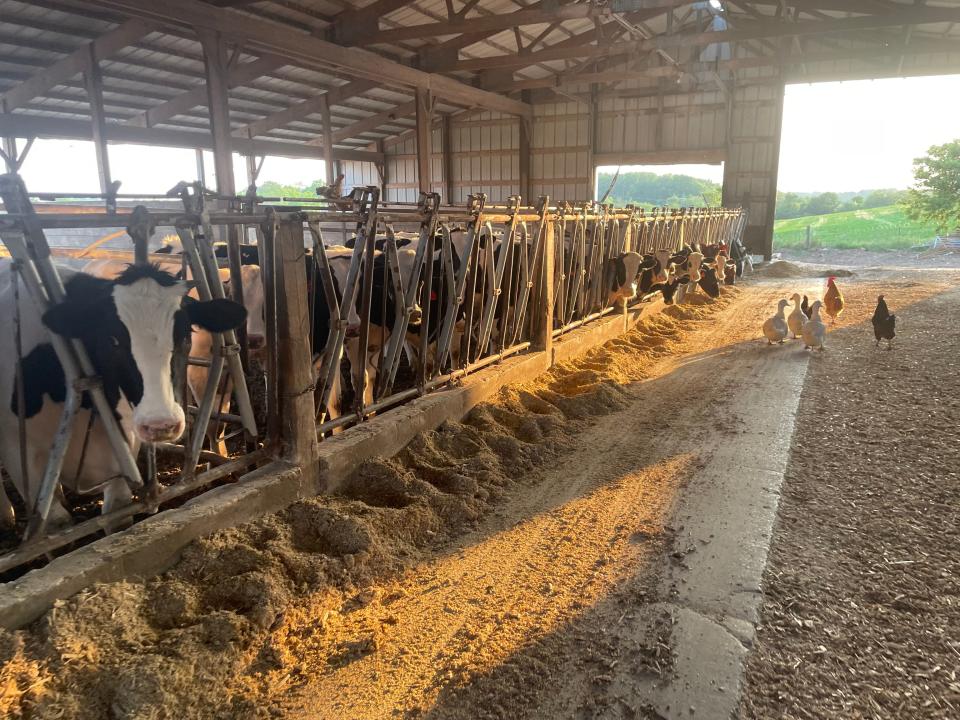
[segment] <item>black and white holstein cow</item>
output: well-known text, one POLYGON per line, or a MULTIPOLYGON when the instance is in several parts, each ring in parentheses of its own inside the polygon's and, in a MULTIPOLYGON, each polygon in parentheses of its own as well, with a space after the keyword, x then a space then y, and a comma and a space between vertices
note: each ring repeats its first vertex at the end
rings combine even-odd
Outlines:
POLYGON ((605 286, 608 292, 608 304, 625 303, 637 296, 642 297, 658 291, 662 294, 665 304, 672 304, 678 287, 682 281, 676 278, 661 281, 661 262, 652 255, 643 256, 634 252, 627 252, 607 261, 605 267, 605 286))
MULTIPOLYGON (((51 333, 82 341, 131 449, 136 453, 141 442, 173 442, 181 436, 185 427, 184 413, 176 394, 174 372, 183 373, 186 362, 186 343, 192 324, 217 333, 237 328, 245 321, 245 308, 229 300, 200 302, 186 296, 187 285, 154 266, 127 267, 116 279, 103 279, 65 268, 58 268, 66 290, 65 300, 41 315, 28 293, 20 292, 22 359, 9 352, 0 357, 0 460, 28 509, 35 506, 41 480, 66 397, 65 374, 51 342, 51 333), (24 412, 27 476, 22 475, 17 410, 24 412), (24 404, 19 408, 17 373, 23 377, 24 404)), ((92 413, 92 402, 86 392, 74 421, 60 482, 77 493, 104 492, 104 514, 130 501, 131 495, 101 423, 92 413)), ((10 261, 0 261, 0 337, 13 338, 16 314, 10 261)), ((0 489, 0 517, 10 523, 14 511, 7 496, 0 489)), ((70 521, 68 511, 54 503, 49 520, 54 525, 70 521)))
MULTIPOLYGON (((243 305, 247 312, 246 327, 248 348, 252 357, 261 355, 266 343, 265 299, 261 268, 256 264, 243 264, 240 271, 243 291, 243 305)), ((191 334, 190 357, 206 361, 206 365, 190 364, 187 369, 187 383, 195 404, 199 406, 206 391, 210 374, 209 363, 213 360, 214 340, 212 334, 202 327, 193 327, 191 334)), ((99 278, 113 279, 119 276, 128 265, 119 261, 97 259, 85 264, 82 271, 99 278)), ((214 395, 213 410, 215 414, 229 413, 233 384, 229 373, 225 373, 222 385, 214 395)), ((215 420, 211 420, 207 430, 211 450, 226 456, 227 448, 221 437, 222 426, 215 420)), ((230 287, 230 270, 222 267, 219 272, 221 282, 228 291, 230 287)), ((189 291, 189 297, 198 298, 198 292, 195 288, 189 291)), ((188 267, 187 280, 193 279, 188 267)), ((253 259, 248 253, 244 259, 253 259)))

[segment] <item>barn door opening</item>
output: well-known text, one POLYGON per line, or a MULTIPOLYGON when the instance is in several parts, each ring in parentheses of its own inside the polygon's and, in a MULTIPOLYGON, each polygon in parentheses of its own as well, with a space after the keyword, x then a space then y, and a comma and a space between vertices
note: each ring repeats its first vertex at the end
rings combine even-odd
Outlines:
POLYGON ((955 114, 945 111, 944 99, 960 94, 960 75, 937 76, 787 85, 786 89, 773 232, 773 251, 786 259, 817 262, 876 262, 876 252, 910 252, 923 247, 933 247, 939 233, 936 223, 912 219, 903 204, 914 181, 914 160, 926 156, 931 148, 956 141, 958 134, 955 114))

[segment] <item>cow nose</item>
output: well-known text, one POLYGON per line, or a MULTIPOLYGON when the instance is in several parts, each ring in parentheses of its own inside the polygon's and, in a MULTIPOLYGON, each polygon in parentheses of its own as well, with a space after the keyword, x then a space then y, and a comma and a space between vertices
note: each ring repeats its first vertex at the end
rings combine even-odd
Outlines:
POLYGON ((360 334, 360 325, 351 324, 346 327, 345 338, 358 338, 360 334))
POLYGON ((143 441, 151 443, 162 442, 169 442, 177 440, 184 431, 184 421, 180 420, 152 420, 138 423, 136 427, 137 434, 143 441))
POLYGON ((263 335, 255 334, 251 334, 247 336, 248 346, 251 351, 256 351, 262 349, 265 345, 265 338, 263 335))
POLYGON ((419 325, 422 321, 422 309, 418 306, 414 306, 411 312, 410 319, 410 324, 415 325, 419 325))

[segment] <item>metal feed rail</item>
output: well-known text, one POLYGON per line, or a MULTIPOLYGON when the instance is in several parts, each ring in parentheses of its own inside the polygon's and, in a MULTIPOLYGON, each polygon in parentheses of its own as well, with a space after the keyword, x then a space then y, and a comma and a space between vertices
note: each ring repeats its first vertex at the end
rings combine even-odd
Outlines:
MULTIPOLYGON (((268 434, 259 433, 246 386, 246 371, 241 365, 234 334, 213 334, 215 350, 212 361, 199 363, 211 369, 206 392, 198 408, 188 405, 187 392, 183 392, 188 433, 182 445, 164 443, 144 448, 143 471, 138 466, 106 402, 81 342, 50 336, 70 388, 35 508, 28 508, 27 527, 19 547, 0 557, 0 572, 6 572, 140 514, 155 512, 159 507, 225 478, 246 471, 276 453, 277 434, 276 321, 267 311, 266 388, 268 434), (69 443, 74 418, 83 392, 89 393, 104 424, 114 452, 132 488, 143 488, 138 501, 52 534, 45 527, 59 481, 60 466, 69 443), (248 451, 232 458, 201 449, 210 421, 241 427, 248 451), (214 398, 224 366, 229 370, 233 396, 238 400, 239 414, 213 412, 214 398), (178 479, 170 485, 157 481, 155 451, 184 457, 178 479), (199 462, 212 464, 212 469, 197 473, 199 462)), ((267 308, 276 308, 275 289, 272 281, 273 229, 282 218, 272 211, 258 216, 242 216, 237 213, 204 212, 173 215, 166 209, 157 212, 141 208, 126 214, 34 214, 27 194, 18 176, 2 176, 0 186, 6 209, 14 211, 0 217, 0 236, 33 300, 43 309, 63 297, 63 286, 51 260, 58 250, 50 248, 43 233, 44 227, 113 227, 127 221, 135 252, 111 251, 106 255, 114 259, 139 262, 152 261, 189 264, 200 299, 225 296, 211 242, 214 224, 248 225, 262 220, 261 249, 267 308), (146 245, 156 225, 175 224, 186 249, 184 257, 146 254, 146 245)), ((81 253, 70 251, 63 255, 77 257, 81 253)))
MULTIPOLYGON (((32 228, 114 228, 126 223, 141 243, 135 260, 189 265, 198 278, 197 285, 202 298, 224 296, 211 243, 216 226, 256 227, 267 302, 266 404, 268 433, 264 436, 253 420, 250 401, 241 399, 236 413, 221 413, 212 408, 213 378, 199 407, 186 407, 191 433, 182 445, 161 445, 158 450, 185 456, 180 479, 129 506, 79 524, 59 534, 34 539, 0 559, 0 573, 90 535, 118 521, 151 510, 276 455, 280 422, 276 348, 277 328, 273 243, 281 225, 306 235, 312 258, 313 293, 322 293, 330 312, 330 332, 315 379, 316 422, 319 435, 361 421, 389 408, 445 386, 470 373, 529 349, 544 332, 560 335, 615 310, 607 306, 603 275, 607 261, 628 250, 649 254, 659 249, 677 250, 685 243, 732 242, 742 236, 745 212, 721 209, 617 209, 591 204, 550 206, 546 197, 526 208, 516 196, 505 205, 492 206, 483 195, 472 196, 466 207, 443 206, 436 195, 423 196, 418 204, 382 204, 375 188, 359 188, 347 202, 274 205, 249 198, 231 199, 228 207, 202 208, 209 194, 198 187, 185 192, 185 210, 176 213, 168 207, 142 210, 134 223, 132 213, 48 213, 37 215, 19 211, 0 216, 0 234, 17 233, 29 219, 32 228), (354 400, 349 412, 332 420, 324 414, 349 341, 360 356, 372 358, 377 377, 368 379, 359 367, 349 373, 354 400), (226 425, 262 446, 241 457, 227 458, 201 448, 207 421, 226 425), (343 288, 333 283, 334 272, 323 248, 329 234, 356 238, 343 288), (186 250, 183 257, 144 253, 153 226, 174 225, 186 250), (554 237, 554 308, 551 329, 544 330, 544 257, 548 232, 554 237), (398 228, 416 233, 417 243, 412 272, 402 274, 397 241, 398 228), (352 306, 360 316, 359 338, 346 338, 347 319, 352 306), (373 267, 379 241, 384 249, 379 278, 363 269, 373 267), (409 326, 415 305, 421 306, 421 332, 409 326), (377 327, 370 318, 376 308, 386 328, 377 327), (198 462, 211 463, 213 469, 195 474, 198 462), (392 315, 385 314, 388 292, 394 300, 392 315), (381 291, 377 309, 374 289, 381 291)), ((224 337, 207 365, 215 376, 241 361, 234 338, 224 337)), ((131 260, 130 251, 97 248, 93 251, 66 249, 63 255, 131 260)), ((229 368, 229 375, 244 396, 245 369, 229 368)))

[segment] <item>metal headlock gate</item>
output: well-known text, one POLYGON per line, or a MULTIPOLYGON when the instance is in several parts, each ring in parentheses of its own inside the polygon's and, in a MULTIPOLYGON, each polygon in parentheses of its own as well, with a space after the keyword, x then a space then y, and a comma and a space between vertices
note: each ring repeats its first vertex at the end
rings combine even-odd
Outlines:
POLYGON ((40 498, 30 509, 19 547, 0 557, 0 573, 27 564, 134 516, 149 513, 281 455, 284 427, 278 363, 278 317, 307 317, 310 328, 327 327, 326 338, 312 338, 315 420, 318 437, 369 418, 517 353, 540 349, 547 335, 555 337, 612 312, 603 279, 606 264, 628 250, 648 256, 661 249, 674 253, 686 245, 738 244, 747 217, 740 209, 618 209, 592 204, 551 206, 545 196, 532 208, 512 196, 505 205, 490 205, 484 195, 471 196, 466 207, 443 206, 437 194, 423 195, 418 204, 383 204, 376 187, 359 187, 343 200, 291 203, 253 197, 218 198, 195 183, 174 188, 183 210, 137 207, 132 211, 35 212, 19 178, 6 176, 0 189, 7 215, 0 215, 0 235, 26 291, 43 309, 63 297, 63 286, 51 260, 54 255, 159 263, 185 277, 200 301, 229 296, 242 301, 240 263, 253 262, 261 267, 267 344, 258 360, 246 353, 244 332, 215 334, 209 358, 190 357, 188 362, 209 372, 204 393, 193 404, 183 392, 187 431, 181 442, 146 447, 137 461, 112 416, 81 342, 52 337, 71 388, 42 482, 40 498), (71 421, 84 392, 94 399, 111 435, 111 446, 137 499, 130 505, 51 534, 43 527, 59 481, 59 464, 75 423, 71 421), (60 250, 50 248, 43 230, 54 228, 126 228, 135 250, 108 248, 60 250), (285 248, 300 248, 306 261, 300 267, 285 255, 286 272, 304 272, 307 292, 300 298, 286 293, 278 246, 281 235, 285 248), (183 249, 180 255, 148 253, 148 244, 159 227, 173 227, 183 249), (257 239, 249 247, 215 244, 216 234, 257 239), (179 461, 179 470, 158 477, 155 452, 168 462, 179 461), (338 396, 352 401, 332 416, 327 412, 338 396), (214 438, 230 443, 230 454, 219 454, 214 438), (220 276, 229 271, 229 290, 220 276), (231 399, 234 411, 220 406, 231 399), (548 282, 553 305, 548 312, 548 282))

